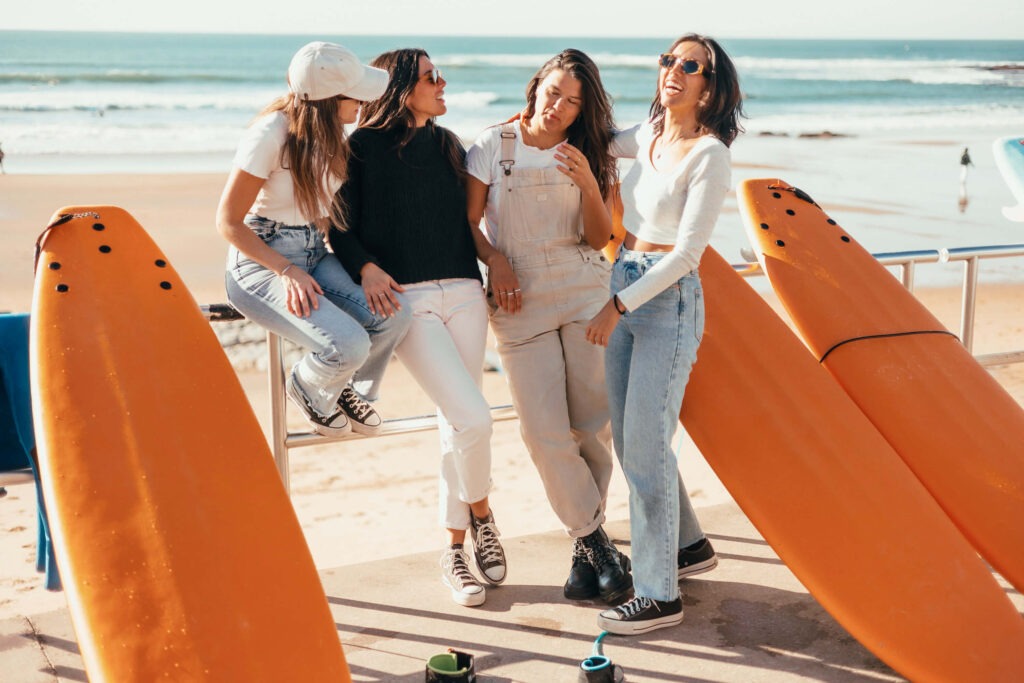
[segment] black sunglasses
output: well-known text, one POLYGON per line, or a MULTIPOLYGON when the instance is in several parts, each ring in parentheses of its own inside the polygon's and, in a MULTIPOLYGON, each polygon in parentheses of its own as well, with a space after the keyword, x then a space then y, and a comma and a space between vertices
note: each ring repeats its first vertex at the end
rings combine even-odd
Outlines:
POLYGON ((436 68, 434 68, 429 71, 425 73, 420 76, 421 79, 425 79, 433 85, 437 85, 440 81, 444 80, 441 70, 436 68))
POLYGON ((704 74, 705 76, 714 72, 707 71, 702 63, 692 58, 684 58, 671 54, 666 53, 659 56, 659 65, 664 68, 669 70, 673 68, 678 64, 686 75, 697 75, 704 74))

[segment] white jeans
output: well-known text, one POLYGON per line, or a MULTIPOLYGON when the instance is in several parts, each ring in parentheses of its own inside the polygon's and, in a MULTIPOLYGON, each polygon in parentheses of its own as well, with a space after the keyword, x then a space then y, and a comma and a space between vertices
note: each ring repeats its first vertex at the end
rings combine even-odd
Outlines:
POLYGON ((488 313, 481 283, 474 279, 447 279, 405 285, 405 300, 412 313, 412 322, 403 342, 396 348, 396 353, 420 386, 437 406, 441 451, 439 502, 441 522, 448 529, 467 529, 470 524, 470 504, 486 497, 490 490, 492 420, 489 405, 481 390, 482 372, 486 343, 488 313))

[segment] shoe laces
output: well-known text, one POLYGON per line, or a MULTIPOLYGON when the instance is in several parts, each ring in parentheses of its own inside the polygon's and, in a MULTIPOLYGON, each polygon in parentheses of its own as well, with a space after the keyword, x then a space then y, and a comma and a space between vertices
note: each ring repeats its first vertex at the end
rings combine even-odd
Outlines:
POLYGON ((573 563, 574 565, 581 562, 585 562, 589 563, 589 558, 585 546, 580 538, 576 538, 574 541, 572 556, 573 563))
POLYGON ((501 562, 503 553, 500 543, 498 539, 499 533, 493 521, 493 520, 475 525, 476 539, 475 545, 478 556, 484 564, 501 562))
POLYGON ((446 553, 444 560, 444 567, 448 574, 458 581, 459 589, 469 585, 479 585, 469 569, 467 556, 463 550, 451 550, 446 553))
POLYGON ((599 570, 605 565, 614 564, 618 564, 620 560, 618 551, 613 547, 598 540, 595 538, 593 543, 584 543, 584 547, 588 557, 593 566, 599 570))
POLYGON ((367 416, 373 412, 372 406, 366 401, 359 397, 357 393, 350 387, 346 386, 343 390, 340 397, 350 413, 353 417, 362 422, 367 416))
POLYGON ((648 609, 654 604, 651 598, 637 596, 615 609, 620 612, 627 618, 632 617, 648 609))

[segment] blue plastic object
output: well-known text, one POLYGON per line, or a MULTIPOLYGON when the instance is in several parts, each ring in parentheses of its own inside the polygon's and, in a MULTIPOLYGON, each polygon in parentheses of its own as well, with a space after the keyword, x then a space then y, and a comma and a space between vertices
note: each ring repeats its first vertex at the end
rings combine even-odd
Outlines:
POLYGON ((62 587, 53 553, 44 501, 34 457, 35 447, 31 407, 28 349, 29 341, 29 315, 21 313, 9 314, 0 314, 0 401, 0 471, 15 471, 30 467, 35 475, 38 509, 37 570, 46 574, 46 589, 59 591, 62 587))

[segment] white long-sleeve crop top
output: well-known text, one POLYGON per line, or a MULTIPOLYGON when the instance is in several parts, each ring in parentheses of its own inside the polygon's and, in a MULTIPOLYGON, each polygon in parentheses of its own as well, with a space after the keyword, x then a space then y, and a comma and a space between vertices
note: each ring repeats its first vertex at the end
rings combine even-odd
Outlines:
POLYGON ((682 160, 672 169, 660 172, 653 165, 650 152, 654 138, 653 126, 648 122, 620 132, 614 138, 611 149, 614 156, 637 159, 622 181, 621 191, 624 208, 623 225, 638 239, 658 244, 673 244, 674 248, 634 283, 618 293, 619 299, 628 310, 633 310, 663 291, 698 266, 702 254, 709 241, 731 182, 731 156, 728 147, 718 139, 710 135, 700 138, 682 160))

